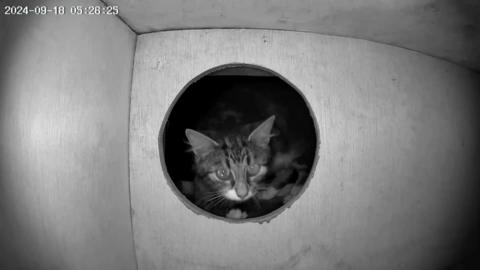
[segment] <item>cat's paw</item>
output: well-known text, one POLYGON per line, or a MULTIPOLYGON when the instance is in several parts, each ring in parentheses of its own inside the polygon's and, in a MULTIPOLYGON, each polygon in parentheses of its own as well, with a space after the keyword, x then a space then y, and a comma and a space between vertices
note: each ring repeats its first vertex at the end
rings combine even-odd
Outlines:
POLYGON ((228 218, 237 219, 242 219, 247 218, 247 213, 245 212, 243 212, 239 209, 232 209, 227 213, 226 217, 228 218))

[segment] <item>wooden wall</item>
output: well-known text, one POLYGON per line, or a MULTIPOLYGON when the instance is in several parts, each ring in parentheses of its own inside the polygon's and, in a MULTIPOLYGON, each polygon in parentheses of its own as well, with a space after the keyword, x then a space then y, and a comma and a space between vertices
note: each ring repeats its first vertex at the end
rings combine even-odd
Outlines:
MULTIPOLYGON (((14 5, 65 6, 65 15, 0 15, 0 255, 0 269, 82 269, 129 270, 136 269, 130 214, 128 172, 128 141, 129 109, 132 69, 136 35, 115 16, 76 16, 68 14, 70 6, 79 5, 79 1, 6 1, 14 5)), ((88 0, 80 4, 87 6, 103 5, 100 1, 88 0)))
POLYGON ((130 121, 130 177, 134 232, 139 269, 433 269, 439 269, 456 263, 461 257, 456 253, 464 246, 475 220, 479 153, 479 81, 476 74, 458 66, 411 51, 360 40, 294 32, 259 30, 188 30, 146 34, 138 36, 134 68, 130 121), (304 194, 288 209, 268 223, 232 224, 195 214, 182 203, 169 187, 160 158, 158 136, 167 112, 182 88, 198 75, 212 68, 229 63, 253 64, 275 71, 299 88, 312 108, 320 134, 320 152, 314 175, 304 194))

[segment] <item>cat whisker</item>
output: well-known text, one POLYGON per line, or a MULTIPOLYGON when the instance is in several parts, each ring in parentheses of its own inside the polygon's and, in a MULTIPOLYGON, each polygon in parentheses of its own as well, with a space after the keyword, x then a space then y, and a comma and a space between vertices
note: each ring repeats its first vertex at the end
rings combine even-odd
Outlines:
POLYGON ((257 208, 259 209, 263 208, 261 206, 261 203, 259 199, 255 196, 254 195, 253 200, 257 208))
POLYGON ((214 202, 211 206, 211 208, 218 206, 221 206, 225 200, 223 197, 219 197, 219 199, 214 202))
POLYGON ((222 194, 220 194, 216 192, 217 193, 208 194, 199 199, 199 200, 195 203, 201 205, 205 203, 207 203, 212 200, 221 195, 222 194))
POLYGON ((210 195, 212 196, 208 196, 204 197, 197 202, 197 204, 207 204, 211 201, 217 198, 219 196, 215 195, 210 195))
POLYGON ((222 202, 223 199, 221 198, 217 198, 217 199, 213 201, 209 204, 208 209, 212 209, 217 206, 218 206, 220 202, 222 202))
POLYGON ((215 195, 214 195, 209 198, 204 203, 205 205, 203 206, 207 209, 211 209, 217 200, 222 199, 222 194, 217 194, 215 195))

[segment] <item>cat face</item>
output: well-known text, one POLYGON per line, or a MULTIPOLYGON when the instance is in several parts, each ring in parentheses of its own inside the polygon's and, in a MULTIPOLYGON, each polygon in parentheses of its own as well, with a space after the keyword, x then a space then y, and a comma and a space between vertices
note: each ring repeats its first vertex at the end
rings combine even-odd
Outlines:
POLYGON ((240 134, 235 134, 227 136, 216 141, 209 137, 199 132, 189 129, 186 130, 186 135, 194 153, 195 157, 195 167, 197 174, 208 188, 210 192, 215 192, 227 200, 239 202, 248 200, 257 194, 257 185, 263 178, 267 172, 267 164, 269 157, 269 143, 271 135, 271 130, 276 116, 272 116, 256 127, 247 137, 240 134))

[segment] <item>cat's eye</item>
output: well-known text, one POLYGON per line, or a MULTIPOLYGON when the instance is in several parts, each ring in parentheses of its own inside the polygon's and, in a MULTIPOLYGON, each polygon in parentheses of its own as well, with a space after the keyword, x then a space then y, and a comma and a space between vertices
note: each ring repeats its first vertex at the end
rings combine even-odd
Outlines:
POLYGON ((249 175, 253 176, 257 175, 260 171, 260 165, 256 164, 252 164, 248 166, 247 169, 249 175))
POLYGON ((230 177, 230 171, 228 169, 224 168, 219 168, 221 169, 216 170, 215 174, 218 179, 221 180, 228 180, 230 177))

